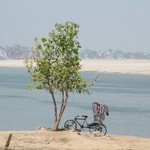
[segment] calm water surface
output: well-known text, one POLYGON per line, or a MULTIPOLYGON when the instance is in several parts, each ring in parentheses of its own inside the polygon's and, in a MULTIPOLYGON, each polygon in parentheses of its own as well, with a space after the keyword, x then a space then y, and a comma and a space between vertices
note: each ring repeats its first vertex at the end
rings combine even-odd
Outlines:
MULTIPOLYGON (((149 126, 150 122, 150 76, 139 75, 119 74, 108 73, 88 72, 82 72, 82 74, 88 81, 92 81, 96 75, 100 75, 100 79, 93 88, 90 89, 92 94, 88 95, 75 95, 71 94, 69 98, 68 106, 66 109, 60 125, 61 128, 65 120, 70 119, 78 115, 84 114, 89 116, 88 121, 91 122, 93 121, 92 102, 96 101, 108 105, 110 113, 110 115, 106 118, 105 123, 108 129, 108 134, 134 135, 135 136, 150 137, 150 130, 149 126)), ((0 68, 0 130, 33 130, 39 126, 53 127, 53 105, 52 100, 50 96, 46 91, 42 90, 35 90, 31 91, 27 89, 26 84, 31 80, 29 75, 25 69, 17 68, 0 68)), ((60 99, 59 94, 56 98, 60 99)))

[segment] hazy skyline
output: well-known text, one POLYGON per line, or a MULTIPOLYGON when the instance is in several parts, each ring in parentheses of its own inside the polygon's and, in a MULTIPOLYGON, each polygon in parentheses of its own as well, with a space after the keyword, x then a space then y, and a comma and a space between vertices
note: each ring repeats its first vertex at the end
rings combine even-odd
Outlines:
POLYGON ((150 0, 0 0, 0 45, 8 45, 19 44, 23 46, 34 46, 34 37, 48 37, 48 33, 53 29, 56 22, 60 23, 64 23, 67 21, 77 22, 80 26, 79 39, 80 44, 81 42, 82 49, 103 50, 111 49, 136 52, 137 51, 150 52, 150 44, 149 40, 150 36, 150 0))

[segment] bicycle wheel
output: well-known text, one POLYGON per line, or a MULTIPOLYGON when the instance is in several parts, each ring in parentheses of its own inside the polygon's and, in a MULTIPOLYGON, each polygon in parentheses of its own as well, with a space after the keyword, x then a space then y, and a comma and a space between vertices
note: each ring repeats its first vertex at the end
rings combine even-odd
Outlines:
POLYGON ((69 130, 72 129, 77 129, 77 125, 75 121, 73 120, 67 120, 64 124, 64 128, 69 130))
POLYGON ((106 135, 107 131, 107 129, 105 125, 104 124, 100 124, 99 127, 99 129, 98 129, 102 135, 106 135))
POLYGON ((92 133, 98 131, 99 131, 99 123, 94 123, 90 125, 89 128, 89 132, 92 133))
POLYGON ((103 124, 96 123, 94 124, 90 126, 89 125, 89 129, 90 133, 91 133, 99 131, 101 135, 106 135, 107 131, 107 129, 105 125, 103 124))

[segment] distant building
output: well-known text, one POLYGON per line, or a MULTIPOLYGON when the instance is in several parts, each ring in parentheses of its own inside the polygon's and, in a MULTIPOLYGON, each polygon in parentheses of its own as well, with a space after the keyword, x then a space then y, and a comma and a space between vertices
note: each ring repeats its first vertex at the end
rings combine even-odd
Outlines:
POLYGON ((0 59, 7 59, 7 53, 1 50, 0 51, 0 59))

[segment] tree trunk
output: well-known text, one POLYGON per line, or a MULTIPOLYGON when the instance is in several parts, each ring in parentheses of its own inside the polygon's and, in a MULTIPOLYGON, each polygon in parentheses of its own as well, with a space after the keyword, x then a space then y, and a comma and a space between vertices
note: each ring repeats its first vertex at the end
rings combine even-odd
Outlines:
MULTIPOLYGON (((59 124, 65 109, 67 104, 68 96, 68 92, 64 92, 66 93, 62 92, 62 103, 60 109, 59 116, 57 116, 55 115, 54 129, 54 131, 58 131, 59 129, 59 124)), ((57 108, 56 104, 55 105, 57 108)), ((56 109, 55 108, 55 110, 56 110, 56 109)), ((56 113, 55 112, 55 114, 56 114, 56 113)))
POLYGON ((59 129, 59 122, 57 121, 55 121, 54 126, 54 131, 58 131, 59 129))
POLYGON ((66 103, 63 107, 62 106, 58 117, 56 119, 55 117, 54 127, 54 131, 58 131, 59 129, 59 124, 65 109, 66 105, 66 103))
POLYGON ((59 129, 59 125, 61 118, 59 116, 56 121, 54 123, 54 131, 58 131, 59 129))
POLYGON ((57 120, 58 120, 57 115, 57 105, 53 91, 51 94, 52 96, 54 107, 54 131, 57 131, 58 130, 58 126, 59 124, 57 120))

